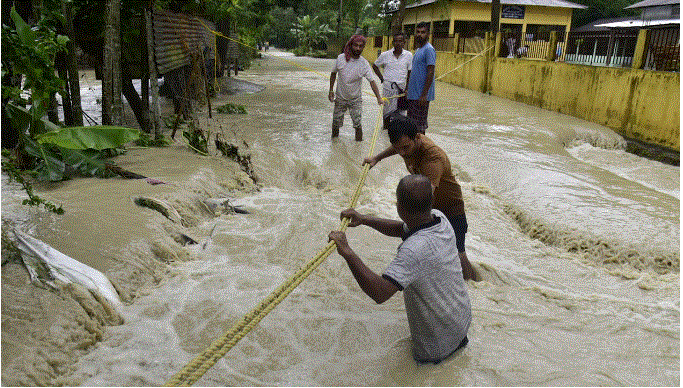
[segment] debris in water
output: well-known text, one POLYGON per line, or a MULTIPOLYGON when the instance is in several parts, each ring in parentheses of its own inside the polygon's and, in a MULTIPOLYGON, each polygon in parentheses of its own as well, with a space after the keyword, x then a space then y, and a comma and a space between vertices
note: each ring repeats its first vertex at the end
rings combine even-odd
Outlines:
MULTIPOLYGON (((242 170, 251 178, 254 183, 258 181, 251 162, 251 155, 248 153, 241 153, 239 146, 227 141, 219 132, 215 138, 215 146, 223 155, 223 156, 231 159, 240 164, 242 170)), ((244 148, 249 148, 248 143, 244 142, 244 148)))
POLYGON ((32 282, 36 284, 45 284, 54 288, 59 288, 55 281, 80 284, 90 290, 98 293, 107 300, 115 307, 119 307, 121 303, 118 294, 109 280, 103 273, 76 260, 60 252, 43 242, 15 229, 14 233, 17 238, 17 246, 21 252, 22 260, 29 273, 32 282))
POLYGON ((247 214, 251 214, 246 210, 242 209, 240 206, 236 206, 231 204, 229 198, 208 198, 203 201, 206 206, 214 212, 230 213, 247 214))
POLYGON ((134 199, 134 203, 139 206, 149 208, 159 212, 167 218, 175 223, 182 224, 182 218, 176 209, 169 204, 162 200, 154 198, 148 197, 138 197, 134 199))
POLYGON ((247 112, 244 106, 230 103, 225 104, 217 107, 216 109, 218 113, 231 114, 246 114, 247 112))
POLYGON ((105 163, 105 168, 122 177, 128 179, 144 179, 148 183, 152 185, 167 184, 167 183, 160 180, 154 178, 150 178, 136 173, 128 171, 122 168, 111 163, 105 163))

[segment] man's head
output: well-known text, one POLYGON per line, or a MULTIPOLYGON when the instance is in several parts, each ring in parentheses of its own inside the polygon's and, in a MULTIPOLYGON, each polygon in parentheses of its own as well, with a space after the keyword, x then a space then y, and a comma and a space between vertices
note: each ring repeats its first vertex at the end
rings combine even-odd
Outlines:
POLYGON ((393 116, 387 128, 390 141, 394 149, 401 157, 406 158, 413 156, 419 145, 419 140, 417 136, 418 131, 416 123, 411 119, 402 115, 398 114, 393 116))
POLYGON ((403 49, 405 45, 405 36, 403 32, 398 32, 393 35, 393 43, 394 49, 398 51, 403 50, 403 49))
POLYGON ((345 57, 347 62, 352 57, 358 59, 362 53, 366 42, 366 38, 362 35, 353 35, 346 44, 343 51, 344 51, 345 57))
POLYGON ((397 211, 400 218, 406 223, 410 220, 421 219, 430 214, 432 207, 432 203, 433 197, 431 184, 428 178, 423 175, 416 174, 403 177, 400 181, 396 189, 397 201, 397 211))
POLYGON ((430 27, 429 23, 425 22, 421 22, 416 25, 414 41, 418 47, 422 47, 428 40, 430 27))
POLYGON ((354 58, 358 58, 362 53, 365 45, 365 41, 363 40, 357 40, 352 43, 351 50, 352 54, 354 58))

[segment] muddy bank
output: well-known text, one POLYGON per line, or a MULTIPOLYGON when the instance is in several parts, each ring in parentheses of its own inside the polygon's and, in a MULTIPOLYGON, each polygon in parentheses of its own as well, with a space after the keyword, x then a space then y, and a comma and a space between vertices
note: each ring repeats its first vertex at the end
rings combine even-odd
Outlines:
POLYGON ((643 142, 636 139, 629 138, 625 138, 627 144, 625 150, 630 153, 649 159, 675 166, 680 166, 680 152, 664 147, 643 142))
MULTIPOLYGON (((62 377, 72 372, 74 363, 109 335, 107 327, 123 324, 126 318, 114 310, 97 295, 80 285, 59 283, 54 287, 32 283, 27 270, 14 244, 14 228, 22 230, 68 256, 104 273, 114 286, 124 304, 131 304, 140 296, 148 293, 164 279, 174 276, 177 263, 194 260, 190 245, 205 241, 210 235, 210 230, 197 229, 200 224, 217 217, 230 217, 234 208, 221 205, 226 201, 260 189, 248 164, 248 145, 234 133, 222 133, 227 142, 235 145, 233 158, 225 157, 214 148, 209 147, 209 157, 195 153, 183 142, 182 127, 169 147, 153 148, 127 146, 127 152, 112 159, 118 167, 165 183, 153 185, 142 179, 125 179, 121 177, 106 179, 76 177, 68 181, 48 183, 34 183, 36 194, 49 201, 63 206, 66 212, 62 215, 20 205, 25 194, 17 184, 10 183, 3 176, 2 197, 2 384, 6 386, 51 386, 64 384, 62 377), (141 199, 165 204, 166 214, 153 206, 143 206, 141 199), (209 199, 220 199, 218 206, 209 199)), ((205 120, 206 108, 197 106, 197 115, 211 133, 210 146, 219 130, 205 120)), ((126 109, 125 125, 136 126, 130 109, 126 109)), ((168 114, 172 108, 170 101, 162 99, 164 111, 168 114)), ((165 135, 169 137, 171 131, 167 127, 165 135)))
MULTIPOLYGON (((81 178, 59 183, 57 188, 41 187, 38 194, 53 202, 65 204, 65 215, 57 216, 33 209, 26 220, 11 220, 11 210, 3 208, 3 232, 9 232, 15 228, 25 230, 67 255, 105 273, 114 286, 123 302, 129 304, 164 279, 174 275, 174 264, 196 259, 187 248, 190 243, 205 240, 209 237, 193 229, 202 222, 222 215, 223 211, 212 208, 204 202, 211 198, 233 198, 240 193, 259 189, 237 163, 215 156, 203 157, 192 153, 180 145, 161 149, 135 149, 115 159, 116 163, 130 170, 157 177, 168 184, 152 186, 141 180, 81 178), (177 216, 172 217, 152 208, 135 204, 136 198, 153 198, 166 204, 177 216), (149 169, 150 164, 164 169, 149 169)), ((10 386, 43 385, 60 385, 60 376, 69 372, 74 362, 85 352, 107 336, 107 326, 122 324, 124 318, 107 310, 98 297, 83 287, 72 284, 62 284, 55 289, 45 288, 31 283, 27 271, 17 253, 3 240, 2 293, 2 384, 10 386)))

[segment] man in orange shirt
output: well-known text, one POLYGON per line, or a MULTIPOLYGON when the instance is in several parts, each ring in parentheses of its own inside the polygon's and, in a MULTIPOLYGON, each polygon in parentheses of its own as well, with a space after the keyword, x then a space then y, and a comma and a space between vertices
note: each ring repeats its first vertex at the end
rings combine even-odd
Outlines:
POLYGON ((433 193, 433 208, 442 211, 450 221, 456 236, 456 241, 464 279, 471 279, 476 280, 476 275, 467 257, 465 250, 465 235, 468 227, 464 209, 464 203, 460 186, 453 175, 450 162, 445 152, 430 139, 419 131, 415 122, 411 119, 397 114, 388 125, 388 134, 392 145, 385 150, 371 158, 365 158, 364 163, 368 163, 371 168, 382 159, 398 154, 404 159, 408 171, 412 174, 420 174, 426 176, 431 182, 433 193))

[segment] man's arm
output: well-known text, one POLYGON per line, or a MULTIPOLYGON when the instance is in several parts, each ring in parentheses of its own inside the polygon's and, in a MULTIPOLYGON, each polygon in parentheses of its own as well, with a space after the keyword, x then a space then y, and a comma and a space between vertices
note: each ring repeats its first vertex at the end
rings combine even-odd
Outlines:
POLYGON ((337 72, 333 71, 330 76, 330 85, 329 89, 328 98, 330 101, 330 102, 334 102, 334 89, 333 91, 335 81, 336 79, 336 73, 337 72))
POLYGON ((421 101, 426 102, 429 90, 433 82, 434 76, 435 66, 433 65, 428 65, 427 68, 426 76, 425 81, 421 95, 419 99, 421 101))
POLYGON ((396 150, 391 146, 388 147, 388 148, 373 157, 366 157, 364 160, 363 164, 369 164, 371 168, 375 166, 378 162, 386 158, 394 155, 397 154, 396 150))
POLYGON ((407 94, 407 89, 409 82, 410 78, 411 70, 408 70, 407 74, 405 90, 404 90, 407 94))
POLYGON ((360 225, 369 226, 383 234, 392 237, 401 237, 403 233, 403 223, 404 222, 390 219, 386 219, 368 215, 361 214, 351 208, 341 212, 340 219, 348 218, 350 219, 349 226, 354 227, 360 225))
POLYGON ((355 279, 363 291, 377 303, 380 304, 387 300, 399 290, 392 282, 378 275, 366 266, 363 262, 349 246, 344 232, 338 231, 331 231, 328 237, 330 241, 334 241, 337 246, 337 250, 340 255, 344 257, 355 279))
POLYGON ((372 66, 372 68, 375 73, 378 77, 380 81, 380 83, 382 83, 384 82, 384 78, 378 66, 373 63, 372 66))
POLYGON ((370 83, 372 89, 377 99, 378 103, 378 105, 382 105, 385 103, 384 102, 378 89, 376 82, 373 79, 370 83))

